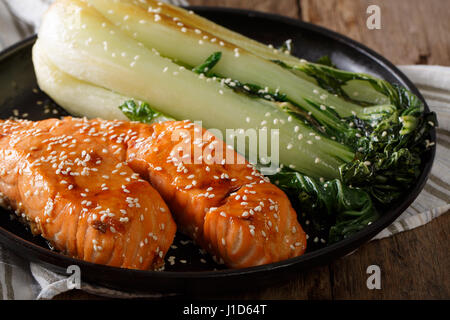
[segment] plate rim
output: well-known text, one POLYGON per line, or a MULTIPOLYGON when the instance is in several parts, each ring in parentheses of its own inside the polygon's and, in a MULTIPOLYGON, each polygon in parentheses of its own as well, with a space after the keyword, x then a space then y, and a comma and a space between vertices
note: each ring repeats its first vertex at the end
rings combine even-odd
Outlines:
MULTIPOLYGON (((430 174, 435 157, 436 147, 434 146, 430 151, 428 162, 424 164, 423 170, 417 180, 417 184, 411 189, 409 194, 399 203, 397 209, 389 215, 383 215, 375 222, 348 238, 326 247, 292 258, 273 263, 240 269, 228 269, 212 271, 158 271, 129 269, 97 264, 70 257, 58 252, 41 247, 7 230, 0 226, 0 236, 1 242, 14 242, 26 249, 44 256, 46 260, 38 259, 42 263, 53 266, 58 269, 75 264, 82 268, 97 269, 107 272, 119 273, 130 276, 164 279, 184 279, 189 278, 189 280, 231 277, 250 275, 255 275, 269 271, 282 270, 289 268, 301 269, 316 265, 327 263, 356 249, 372 238, 395 220, 417 197, 422 190, 430 174)), ((391 62, 370 48, 346 36, 323 27, 306 22, 276 14, 262 12, 251 10, 223 7, 197 6, 189 6, 185 9, 196 11, 196 13, 228 13, 272 20, 278 23, 290 24, 298 28, 318 33, 346 45, 368 57, 397 78, 410 90, 424 102, 426 112, 430 110, 425 100, 415 85, 391 62)), ((16 43, 0 52, 0 61, 33 44, 37 37, 35 34, 23 40, 16 43)), ((431 141, 436 142, 436 132, 434 128, 431 132, 431 141)), ((111 285, 98 283, 105 286, 111 287, 111 285)))

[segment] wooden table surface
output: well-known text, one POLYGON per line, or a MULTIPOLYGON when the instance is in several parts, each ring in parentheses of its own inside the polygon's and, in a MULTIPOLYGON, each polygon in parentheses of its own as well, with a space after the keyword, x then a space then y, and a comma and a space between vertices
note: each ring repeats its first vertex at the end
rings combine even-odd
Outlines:
MULTIPOLYGON (((450 299, 450 281, 447 273, 450 268, 450 217, 448 212, 425 226, 384 239, 368 243, 353 254, 339 259, 328 265, 315 268, 299 274, 289 282, 255 292, 242 292, 238 294, 210 296, 203 298, 234 299, 422 299, 450 299), (368 275, 365 271, 369 265, 378 265, 381 270, 381 290, 369 290, 366 285, 368 275)), ((450 1, 444 0, 300 0, 190 0, 189 4, 243 8, 279 14, 320 25, 346 35, 366 45, 383 55, 395 64, 437 64, 450 66, 450 20, 448 16, 450 9, 450 1), (369 30, 366 26, 366 8, 372 4, 380 5, 381 11, 381 30, 369 30)), ((58 295, 55 299, 98 299, 101 298, 78 290, 58 295)))

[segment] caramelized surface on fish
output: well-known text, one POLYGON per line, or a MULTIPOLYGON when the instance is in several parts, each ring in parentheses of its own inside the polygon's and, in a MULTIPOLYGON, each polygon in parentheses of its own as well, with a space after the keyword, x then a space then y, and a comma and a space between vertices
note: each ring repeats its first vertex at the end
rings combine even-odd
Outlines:
POLYGON ((15 210, 30 226, 34 234, 39 234, 51 242, 56 249, 70 256, 96 263, 126 268, 141 269, 154 269, 163 265, 163 259, 174 238, 176 227, 168 208, 159 194, 147 181, 143 180, 126 163, 125 137, 115 137, 120 143, 109 144, 116 122, 101 122, 97 131, 92 131, 92 126, 99 122, 70 118, 64 120, 51 119, 38 122, 24 121, 0 121, 0 191, 6 205, 15 210))
MULTIPOLYGON (((127 161, 135 171, 146 177, 161 194, 168 204, 180 230, 189 235, 199 244, 213 255, 217 261, 233 268, 240 268, 260 265, 279 261, 304 254, 306 246, 306 235, 298 222, 296 213, 292 207, 288 198, 279 188, 272 184, 231 148, 207 131, 187 121, 152 124, 151 129, 139 139, 128 141, 127 161)), ((140 129, 141 133, 146 130, 140 129)))
MULTIPOLYGON (((165 253, 170 244, 175 229, 169 219, 169 211, 161 215, 159 211, 165 206, 152 188, 141 179, 148 180, 167 203, 180 230, 190 236, 201 246, 212 254, 216 261, 233 268, 250 267, 283 260, 303 254, 306 247, 306 235, 297 220, 297 216, 286 195, 233 150, 208 132, 188 121, 176 121, 150 125, 134 122, 78 119, 67 117, 61 121, 50 120, 34 123, 20 123, 22 132, 16 132, 14 136, 24 141, 7 149, 2 145, 10 144, 13 139, 10 133, 0 141, 4 155, 7 150, 17 153, 21 149, 20 163, 34 163, 28 158, 30 147, 52 141, 48 137, 59 136, 58 140, 52 142, 52 151, 39 151, 32 159, 41 165, 32 167, 34 171, 25 181, 29 181, 34 176, 41 180, 43 164, 52 175, 48 180, 56 180, 60 185, 62 180, 56 173, 61 157, 69 153, 73 139, 77 140, 74 148, 80 152, 91 148, 94 155, 102 155, 101 166, 109 166, 92 173, 89 177, 78 176, 70 178, 62 188, 65 201, 59 205, 65 208, 71 207, 67 203, 78 202, 81 209, 83 198, 78 193, 67 192, 67 185, 73 185, 75 178, 80 193, 84 187, 101 191, 104 182, 111 190, 110 179, 114 178, 115 194, 99 192, 92 196, 92 208, 99 205, 116 211, 124 196, 122 185, 133 194, 126 194, 125 199, 139 199, 140 208, 125 208, 134 216, 133 223, 144 224, 137 219, 143 208, 149 208, 144 213, 145 221, 155 218, 147 226, 152 229, 137 234, 144 236, 150 232, 157 237, 156 243, 148 238, 148 246, 140 247, 140 256, 152 245, 159 245, 159 251, 165 253), (49 131, 52 126, 52 133, 44 137, 25 132, 39 128, 49 131), (70 138, 64 139, 60 136, 70 128, 77 128, 70 130, 70 138), (131 189, 126 177, 141 188, 131 189), (103 178, 104 172, 110 176, 108 182, 103 178), (55 151, 56 161, 49 154, 55 151)), ((17 184, 17 178, 6 184, 3 177, 1 188, 8 198, 22 200, 24 196, 6 192, 8 188, 17 184)), ((42 233, 57 244, 62 238, 56 227, 49 233, 50 223, 42 233)), ((32 221, 39 215, 40 223, 45 220, 45 203, 41 203, 35 213, 27 214, 32 221)), ((58 246, 59 250, 66 248, 73 256, 80 252, 77 246, 67 244, 68 238, 64 238, 64 243, 58 246)), ((79 213, 81 221, 94 214, 90 206, 85 213, 79 213)), ((5 134, 7 128, 19 124, 4 122, 1 133, 5 134)), ((103 235, 93 226, 88 229, 97 236, 103 235)), ((135 245, 146 239, 132 233, 131 237, 139 238, 135 245)), ((116 219, 106 219, 106 223, 116 223, 116 219)), ((12 162, 12 169, 19 166, 16 160, 12 162)), ((39 199, 52 198, 47 194, 39 199)), ((82 253, 81 258, 92 257, 82 253)), ((21 204, 27 209, 33 206, 21 204)), ((78 216, 79 208, 73 210, 78 216)), ((121 229, 114 224, 116 231, 121 229)), ((3 156, 1 161, 8 162, 3 156)), ((19 130, 12 128, 12 132, 19 130)))

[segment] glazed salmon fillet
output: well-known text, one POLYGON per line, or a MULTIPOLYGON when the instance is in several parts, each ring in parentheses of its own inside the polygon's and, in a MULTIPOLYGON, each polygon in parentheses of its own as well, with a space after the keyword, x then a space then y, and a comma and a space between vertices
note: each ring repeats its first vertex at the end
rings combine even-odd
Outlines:
MULTIPOLYGON (((188 121, 171 121, 149 125, 140 123, 115 121, 109 136, 114 141, 121 137, 117 148, 127 149, 127 164, 144 179, 148 180, 160 193, 170 208, 179 230, 188 235, 211 254, 216 261, 232 268, 240 268, 260 265, 283 260, 303 254, 306 247, 306 235, 298 222, 296 213, 292 207, 288 198, 279 188, 272 184, 232 149, 212 134, 188 121)), ((90 122, 87 130, 100 131, 101 126, 111 121, 94 120, 90 122)))
MULTIPOLYGON (((117 173, 121 169, 113 169, 116 163, 126 163, 125 167, 138 175, 142 190, 135 189, 137 197, 149 207, 148 215, 152 205, 161 208, 166 208, 159 198, 153 199, 154 190, 141 180, 149 181, 167 203, 180 231, 188 235, 198 244, 210 253, 218 263, 223 263, 232 268, 241 268, 255 266, 279 261, 304 254, 306 246, 306 235, 298 222, 296 213, 286 195, 232 149, 209 132, 188 121, 173 121, 151 124, 123 121, 90 120, 67 117, 62 120, 48 120, 36 123, 27 123, 27 126, 37 128, 54 126, 51 136, 56 134, 54 130, 61 130, 74 137, 80 135, 86 139, 89 146, 93 143, 98 149, 94 152, 107 156, 112 163, 109 172, 117 171, 114 175, 115 182, 119 187, 123 182, 117 173)), ((168 209, 166 215, 158 213, 151 217, 165 220, 156 224, 167 226, 162 230, 151 230, 158 238, 159 251, 164 253, 170 244, 175 228, 169 219, 168 209)), ((108 201, 118 201, 115 197, 123 196, 118 186, 118 195, 108 195, 103 206, 114 206, 108 201)), ((27 158, 28 148, 33 144, 23 145, 22 157, 27 158)), ((2 130, 3 135, 7 131, 4 127, 13 126, 12 122, 4 122, 2 130)), ((9 199, 17 199, 18 195, 5 193, 9 199)), ((27 132, 22 122, 22 134, 16 133, 17 138, 27 132)), ((105 183, 99 172, 97 184, 105 183)), ((4 141, 0 140, 1 144, 10 143, 11 137, 4 141)), ((52 240, 61 239, 61 235, 53 236, 52 240)), ((6 184, 12 187, 17 179, 6 184)), ((48 138, 41 137, 38 144, 48 138)), ((58 248, 70 247, 66 243, 58 248)), ((3 181, 1 190, 5 189, 3 181)), ((92 233, 96 228, 90 227, 92 233)), ((87 147, 76 147, 82 150, 87 147)), ((76 248, 70 252, 78 252, 76 248)), ((54 231, 58 234, 56 225, 54 231)))
POLYGON ((99 132, 90 131, 90 124, 80 119, 68 118, 64 121, 52 119, 37 122, 25 121, 0 121, 0 189, 3 205, 15 210, 24 222, 28 223, 33 233, 41 235, 57 249, 72 257, 95 263, 133 269, 157 269, 164 264, 164 256, 172 243, 176 230, 176 226, 164 201, 155 189, 130 168, 126 161, 126 149, 117 149, 117 144, 108 145, 107 141, 109 133, 115 124, 103 122, 99 132))
POLYGON ((223 263, 232 268, 241 268, 255 266, 279 261, 303 254, 306 248, 306 235, 297 219, 297 215, 285 193, 273 184, 235 151, 209 132, 188 121, 166 122, 151 125, 148 133, 148 137, 129 141, 127 160, 132 168, 148 179, 159 192, 168 204, 180 230, 187 234, 213 256, 217 262, 223 263))

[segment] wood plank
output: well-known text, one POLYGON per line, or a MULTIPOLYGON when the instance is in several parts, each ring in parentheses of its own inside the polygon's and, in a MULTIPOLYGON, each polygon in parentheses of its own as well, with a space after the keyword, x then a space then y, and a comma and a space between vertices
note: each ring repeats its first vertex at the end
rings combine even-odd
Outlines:
MULTIPOLYGON (((261 300, 303 300, 307 299, 320 300, 330 300, 332 297, 332 289, 330 281, 330 271, 328 266, 322 266, 300 272, 288 282, 278 284, 267 288, 256 291, 250 291, 234 294, 223 295, 219 294, 214 298, 226 299, 261 300)), ((202 298, 209 298, 207 297, 199 297, 202 298)))
POLYGON ((450 1, 442 0, 398 0, 394 1, 372 0, 301 0, 303 20, 323 26, 346 35, 355 40, 359 41, 383 55, 396 64, 433 64, 450 65, 450 19, 447 18, 450 11, 450 1), (369 30, 366 25, 367 14, 365 9, 372 4, 379 5, 381 10, 381 30, 369 30))
POLYGON ((315 268, 300 273, 287 284, 282 286, 276 286, 263 290, 258 293, 245 294, 242 298, 249 299, 290 300, 303 300, 307 299, 318 300, 332 300, 332 289, 330 279, 330 271, 328 266, 322 266, 315 268))
POLYGON ((340 259, 331 264, 333 283, 333 299, 450 299, 450 283, 448 279, 448 272, 450 265, 450 215, 447 213, 431 222, 425 226, 409 231, 398 234, 390 238, 371 242, 362 247, 354 254, 340 259), (366 285, 366 281, 369 275, 365 273, 368 266, 374 264, 380 266, 382 278, 381 290, 369 290, 366 285))
POLYGON ((299 6, 297 0, 284 0, 280 1, 266 0, 248 0, 244 1, 240 0, 191 0, 188 2, 192 5, 201 5, 210 6, 229 7, 247 9, 285 15, 294 18, 299 18, 299 6))

